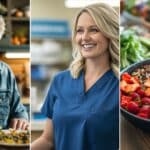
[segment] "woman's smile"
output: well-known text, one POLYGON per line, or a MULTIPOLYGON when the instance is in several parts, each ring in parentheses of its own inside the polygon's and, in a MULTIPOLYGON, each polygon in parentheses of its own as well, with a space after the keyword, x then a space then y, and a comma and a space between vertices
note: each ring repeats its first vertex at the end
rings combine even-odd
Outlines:
POLYGON ((89 43, 84 44, 80 45, 82 46, 82 50, 89 51, 96 47, 97 44, 89 43))

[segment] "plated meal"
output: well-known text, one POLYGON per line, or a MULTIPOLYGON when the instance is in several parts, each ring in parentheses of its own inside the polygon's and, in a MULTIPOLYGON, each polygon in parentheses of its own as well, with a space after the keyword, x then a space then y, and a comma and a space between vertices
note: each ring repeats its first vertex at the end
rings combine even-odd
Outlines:
POLYGON ((138 116, 146 119, 150 119, 150 65, 144 65, 139 68, 136 69, 130 74, 126 72, 122 74, 121 79, 121 85, 120 83, 121 89, 121 107, 122 107, 128 111, 138 116))
POLYGON ((30 135, 29 131, 22 130, 18 130, 10 129, 8 130, 0 130, 0 145, 6 145, 11 146, 11 145, 15 146, 13 145, 18 146, 28 146, 30 142, 30 135))
POLYGON ((129 66, 129 67, 123 70, 121 74, 120 83, 120 89, 121 93, 120 96, 121 96, 120 100, 121 111, 124 117, 134 124, 135 126, 140 128, 148 132, 150 132, 150 87, 150 59, 148 59, 143 61, 142 61, 129 66))

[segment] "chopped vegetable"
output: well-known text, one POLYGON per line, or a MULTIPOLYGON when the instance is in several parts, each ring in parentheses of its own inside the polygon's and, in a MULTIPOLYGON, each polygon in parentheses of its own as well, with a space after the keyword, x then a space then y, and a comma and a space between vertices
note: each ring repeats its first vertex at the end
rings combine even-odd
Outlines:
POLYGON ((120 85, 121 95, 121 102, 120 104, 122 108, 138 116, 139 117, 150 120, 150 66, 149 64, 147 65, 143 65, 140 67, 136 69, 130 74, 126 72, 123 73, 121 77, 120 85))
POLYGON ((0 143, 9 144, 29 144, 29 142, 30 136, 29 131, 24 131, 9 129, 8 131, 2 130, 0 130, 0 143))
POLYGON ((145 38, 141 37, 140 37, 137 35, 136 35, 135 31, 131 29, 126 29, 128 30, 124 30, 121 34, 120 39, 121 44, 120 45, 120 55, 121 69, 123 69, 127 67, 131 64, 138 62, 139 62, 145 59, 150 58, 150 39, 145 38))

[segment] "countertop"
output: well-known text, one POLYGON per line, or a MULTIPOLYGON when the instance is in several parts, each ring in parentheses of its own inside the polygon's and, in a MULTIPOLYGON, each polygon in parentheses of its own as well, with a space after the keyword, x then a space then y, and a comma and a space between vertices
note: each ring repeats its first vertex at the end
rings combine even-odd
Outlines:
POLYGON ((121 120, 120 124, 121 123, 120 127, 121 131, 120 138, 120 147, 121 149, 119 150, 150 150, 150 133, 147 133, 138 128, 137 128, 128 121, 122 116, 121 115, 121 120))

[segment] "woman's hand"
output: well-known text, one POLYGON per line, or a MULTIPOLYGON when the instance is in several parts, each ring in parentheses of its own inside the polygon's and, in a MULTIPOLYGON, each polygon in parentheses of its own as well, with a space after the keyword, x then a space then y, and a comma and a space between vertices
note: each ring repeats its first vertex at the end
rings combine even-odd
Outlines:
POLYGON ((11 119, 10 124, 10 126, 9 127, 14 129, 18 129, 27 130, 29 129, 29 122, 27 120, 20 118, 13 118, 15 119, 11 119))

